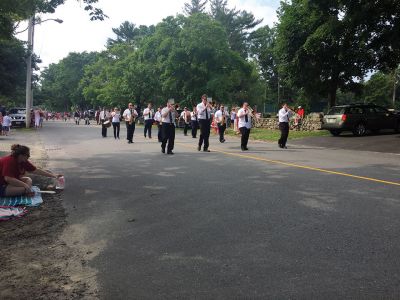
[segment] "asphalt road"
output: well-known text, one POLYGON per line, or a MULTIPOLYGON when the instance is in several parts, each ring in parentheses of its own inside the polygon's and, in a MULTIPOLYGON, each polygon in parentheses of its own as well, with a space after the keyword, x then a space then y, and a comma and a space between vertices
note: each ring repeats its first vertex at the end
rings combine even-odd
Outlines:
POLYGON ((400 133, 395 134, 392 130, 388 130, 375 134, 370 132, 368 135, 360 137, 356 137, 351 133, 343 133, 339 136, 311 137, 295 141, 291 142, 296 145, 304 145, 322 147, 333 149, 344 149, 362 151, 367 151, 385 153, 393 153, 400 154, 400 133))
POLYGON ((195 140, 177 131, 175 156, 162 155, 157 139, 145 140, 139 127, 135 131, 134 144, 127 144, 122 130, 120 141, 110 137, 102 139, 99 127, 49 122, 41 132, 41 137, 47 148, 51 165, 66 175, 65 206, 68 213, 68 226, 81 230, 81 242, 91 247, 98 255, 91 260, 90 266, 96 269, 101 299, 355 299, 400 298, 400 160, 398 155, 372 152, 322 148, 311 145, 296 145, 289 143, 287 150, 279 149, 275 143, 249 142, 249 152, 241 153, 238 139, 229 136, 223 145, 213 136, 210 143, 211 153, 197 152, 195 140))

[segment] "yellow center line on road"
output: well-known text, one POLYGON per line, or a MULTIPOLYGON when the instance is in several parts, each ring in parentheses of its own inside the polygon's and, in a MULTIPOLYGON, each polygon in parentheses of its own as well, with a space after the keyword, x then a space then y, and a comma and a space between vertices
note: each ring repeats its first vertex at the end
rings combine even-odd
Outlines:
MULTIPOLYGON (((273 160, 256 156, 237 153, 224 151, 219 149, 213 148, 213 152, 221 153, 226 155, 244 158, 276 164, 283 165, 291 167, 304 169, 314 171, 330 174, 349 177, 363 180, 375 182, 382 183, 390 185, 400 186, 400 182, 396 182, 383 180, 369 177, 355 175, 342 172, 333 171, 309 166, 295 164, 293 163, 289 163, 277 160, 273 160)), ((192 149, 197 147, 190 146, 186 144, 176 143, 186 148, 190 148, 192 149)))

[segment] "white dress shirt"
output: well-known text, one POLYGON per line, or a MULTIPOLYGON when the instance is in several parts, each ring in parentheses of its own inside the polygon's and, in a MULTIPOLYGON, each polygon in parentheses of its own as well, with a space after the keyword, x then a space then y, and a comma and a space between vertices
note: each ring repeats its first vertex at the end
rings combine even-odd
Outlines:
POLYGON ((246 127, 246 128, 250 129, 251 127, 251 115, 250 117, 248 108, 245 112, 244 108, 240 108, 237 115, 238 119, 238 128, 246 127), (247 113, 248 119, 247 123, 245 119, 245 117, 247 113))
POLYGON ((113 112, 111 113, 112 117, 112 122, 115 123, 119 123, 120 121, 120 113, 119 111, 117 112, 113 112))
POLYGON ((292 114, 290 110, 285 110, 283 107, 281 110, 280 108, 278 115, 280 124, 281 123, 285 122, 287 123, 289 122, 289 118, 293 115, 292 114))
POLYGON ((109 119, 111 115, 110 112, 106 111, 101 111, 99 117, 101 120, 109 119))
POLYGON ((208 119, 211 119, 211 109, 205 105, 204 106, 203 102, 202 102, 197 105, 197 113, 198 119, 206 120, 206 111, 207 109, 208 119))
MULTIPOLYGON (((217 121, 217 123, 222 123, 222 117, 224 114, 225 118, 225 124, 227 120, 226 117, 226 112, 221 110, 219 110, 215 113, 215 117, 217 121)), ((222 125, 224 125, 223 123, 222 125)))
POLYGON ((166 107, 162 109, 161 113, 162 119, 162 123, 170 123, 175 124, 175 111, 172 111, 171 114, 171 118, 170 118, 169 109, 170 108, 166 107), (169 119, 171 119, 172 117, 172 120, 169 119))
MULTIPOLYGON (((131 112, 129 108, 125 110, 123 114, 123 116, 125 120, 125 121, 129 121, 131 117, 131 112)), ((136 116, 137 118, 138 114, 135 109, 132 109, 132 111, 135 118, 136 116)))
POLYGON ((161 112, 157 111, 154 116, 154 120, 158 122, 161 122, 161 112))
POLYGON ((144 120, 153 119, 154 117, 154 111, 153 109, 146 108, 143 112, 144 120), (150 116, 149 114, 150 112, 150 116))
POLYGON ((191 121, 197 121, 197 113, 193 112, 191 112, 191 121))

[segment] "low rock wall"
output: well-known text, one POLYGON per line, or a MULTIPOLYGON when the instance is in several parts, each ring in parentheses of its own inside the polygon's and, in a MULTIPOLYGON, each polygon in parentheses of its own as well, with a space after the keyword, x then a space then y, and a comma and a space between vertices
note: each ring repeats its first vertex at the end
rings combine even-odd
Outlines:
MULTIPOLYGON (((313 113, 308 115, 301 121, 301 125, 299 126, 299 130, 304 131, 312 131, 319 130, 321 129, 322 121, 322 114, 318 113, 313 113)), ((279 124, 278 119, 279 118, 276 117, 272 118, 259 118, 254 124, 256 128, 277 129, 279 129, 279 124)), ((290 118, 290 125, 292 129, 294 126, 294 118, 290 118)))

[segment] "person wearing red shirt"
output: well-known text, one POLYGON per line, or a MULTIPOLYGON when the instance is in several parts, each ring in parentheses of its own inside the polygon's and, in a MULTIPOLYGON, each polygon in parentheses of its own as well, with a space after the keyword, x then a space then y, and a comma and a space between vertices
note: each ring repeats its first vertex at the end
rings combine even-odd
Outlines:
POLYGON ((11 145, 11 155, 0 158, 0 196, 15 196, 24 195, 33 196, 31 188, 32 186, 32 178, 25 176, 26 172, 32 173, 38 175, 53 178, 58 178, 62 175, 43 170, 36 167, 28 161, 30 154, 30 149, 26 146, 17 144, 11 145))

